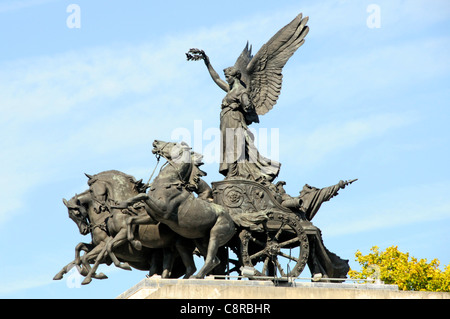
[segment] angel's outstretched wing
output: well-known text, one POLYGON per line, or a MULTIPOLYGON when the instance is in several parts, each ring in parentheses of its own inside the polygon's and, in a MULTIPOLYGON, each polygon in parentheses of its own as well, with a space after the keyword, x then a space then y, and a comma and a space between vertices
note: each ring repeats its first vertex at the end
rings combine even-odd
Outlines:
POLYGON ((248 44, 236 62, 235 66, 241 70, 242 75, 242 79, 247 85, 249 90, 249 94, 257 115, 263 115, 273 108, 280 94, 282 83, 282 69, 288 60, 304 42, 304 38, 307 34, 310 28, 306 25, 308 17, 303 18, 301 13, 296 18, 275 34, 258 52, 253 58, 251 55, 251 49, 248 48, 248 44))
POLYGON ((247 71, 247 67, 252 59, 253 57, 252 52, 251 54, 252 47, 249 48, 249 44, 248 41, 244 49, 236 61, 234 67, 240 70, 241 74, 241 79, 245 84, 248 87, 250 83, 250 79, 249 75, 247 71))

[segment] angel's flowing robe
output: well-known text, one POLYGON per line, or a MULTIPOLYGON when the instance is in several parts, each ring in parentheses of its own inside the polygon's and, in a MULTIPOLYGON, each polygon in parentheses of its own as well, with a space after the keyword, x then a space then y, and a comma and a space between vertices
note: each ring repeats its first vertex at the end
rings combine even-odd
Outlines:
POLYGON ((266 158, 259 153, 254 143, 254 137, 248 128, 249 121, 246 113, 243 108, 241 99, 244 92, 238 88, 234 88, 227 93, 222 102, 222 110, 220 116, 221 144, 221 155, 219 172, 227 178, 241 178, 249 180, 272 182, 277 176, 279 172, 281 164, 266 158))

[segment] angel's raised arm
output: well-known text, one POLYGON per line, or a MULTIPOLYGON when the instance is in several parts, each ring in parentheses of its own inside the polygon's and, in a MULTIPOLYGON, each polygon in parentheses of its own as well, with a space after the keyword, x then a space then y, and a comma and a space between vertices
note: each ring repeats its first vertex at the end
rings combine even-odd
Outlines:
POLYGON ((230 90, 228 83, 221 79, 217 72, 215 71, 210 62, 209 58, 205 53, 203 50, 195 49, 190 49, 188 53, 186 53, 187 59, 190 60, 198 60, 203 59, 212 78, 217 85, 222 89, 227 92, 230 90))
POLYGON ((208 57, 205 54, 206 58, 207 59, 204 59, 205 64, 212 78, 217 85, 222 89, 227 92, 230 90, 228 83, 221 79, 217 72, 215 71, 210 62, 208 57))

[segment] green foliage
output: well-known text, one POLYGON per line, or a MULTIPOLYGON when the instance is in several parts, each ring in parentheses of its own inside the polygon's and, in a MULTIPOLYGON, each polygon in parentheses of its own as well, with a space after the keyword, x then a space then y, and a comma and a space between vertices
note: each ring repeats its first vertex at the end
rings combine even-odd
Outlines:
POLYGON ((370 278, 379 279, 386 284, 395 284, 402 290, 425 291, 431 291, 450 292, 450 264, 445 267, 443 271, 439 268, 440 263, 438 259, 433 259, 429 264, 425 258, 419 260, 411 256, 407 253, 400 252, 397 246, 388 247, 385 251, 379 251, 379 247, 375 246, 370 249, 372 252, 365 256, 358 250, 355 254, 356 259, 362 267, 360 272, 353 270, 349 270, 349 277, 353 279, 368 279, 370 278))

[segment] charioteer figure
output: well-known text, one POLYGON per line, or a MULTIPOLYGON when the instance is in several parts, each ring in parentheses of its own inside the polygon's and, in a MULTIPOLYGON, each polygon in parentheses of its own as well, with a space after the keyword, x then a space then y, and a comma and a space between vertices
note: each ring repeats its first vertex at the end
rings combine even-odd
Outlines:
POLYGON ((286 182, 281 181, 276 184, 276 187, 279 194, 278 198, 281 205, 292 210, 300 211, 308 221, 311 221, 321 207, 322 203, 328 201, 335 196, 338 195, 338 191, 358 180, 353 178, 353 180, 345 181, 341 180, 337 184, 327 187, 321 188, 321 189, 305 184, 298 197, 292 197, 286 193, 283 187, 286 182))
MULTIPOLYGON (((299 213, 310 222, 316 214, 323 203, 338 195, 338 191, 358 180, 356 179, 346 181, 341 180, 336 184, 328 187, 318 188, 305 184, 298 197, 292 197, 286 193, 283 187, 285 182, 278 182, 276 185, 278 196, 276 197, 282 206, 288 208, 294 212, 299 213)), ((308 260, 308 266, 310 269, 313 281, 319 281, 325 278, 345 278, 349 270, 348 260, 342 259, 338 256, 327 249, 324 244, 320 232, 320 236, 314 240, 310 241, 311 248, 308 260)))

